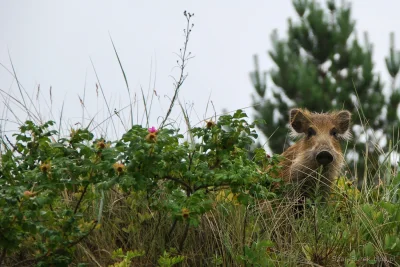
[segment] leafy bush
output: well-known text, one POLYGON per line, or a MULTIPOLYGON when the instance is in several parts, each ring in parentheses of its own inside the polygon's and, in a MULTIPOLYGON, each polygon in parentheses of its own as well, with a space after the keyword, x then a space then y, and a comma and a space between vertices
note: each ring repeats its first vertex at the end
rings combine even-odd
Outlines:
POLYGON ((181 263, 192 266, 202 266, 211 262, 216 265, 236 265, 247 264, 258 266, 285 264, 314 263, 326 266, 338 265, 355 266, 369 264, 383 265, 398 262, 400 255, 399 223, 400 217, 399 191, 400 175, 396 172, 388 172, 383 183, 371 188, 358 188, 344 177, 339 178, 327 203, 322 203, 318 197, 305 203, 304 216, 296 219, 293 215, 293 202, 285 197, 285 186, 279 192, 273 189, 277 180, 270 177, 268 173, 277 171, 278 155, 269 157, 261 147, 254 151, 254 157, 249 157, 248 151, 257 136, 254 130, 255 124, 247 122, 245 113, 239 110, 233 115, 221 116, 217 122, 207 121, 205 127, 191 128, 186 141, 179 130, 146 128, 136 125, 115 142, 96 138, 86 129, 72 129, 69 137, 56 139, 58 133, 50 128, 55 124, 51 121, 39 126, 28 120, 15 136, 15 143, 6 145, 1 161, 0 184, 0 236, 1 264, 22 266, 66 266, 72 263, 100 261, 107 265, 126 266, 132 264, 170 266, 181 263), (109 251, 109 257, 99 254, 101 250, 109 251))
MULTIPOLYGON (((77 244, 101 225, 105 192, 115 190, 127 194, 143 192, 152 210, 167 213, 174 222, 183 221, 189 226, 198 226, 203 215, 214 207, 210 193, 226 188, 235 194, 239 203, 244 204, 251 203, 255 200, 274 196, 268 189, 272 179, 259 170, 259 165, 254 160, 261 161, 266 165, 271 161, 262 149, 258 149, 256 160, 248 158, 248 150, 257 136, 254 130, 255 124, 247 124, 246 114, 239 110, 233 115, 221 116, 217 122, 208 121, 205 128, 191 128, 192 142, 183 141, 184 136, 171 129, 146 129, 137 125, 133 127, 119 140, 114 142, 94 138, 93 134, 86 129, 71 130, 70 137, 56 140, 57 132, 49 128, 55 123, 51 121, 39 126, 28 120, 20 129, 20 133, 15 135, 16 143, 7 149, 2 158, 1 171, 0 229, 1 240, 0 247, 3 252, 2 261, 11 262, 19 252, 24 251, 25 258, 19 264, 35 262, 39 265, 48 264, 66 265, 71 263, 73 252, 77 244)), ((187 235, 187 231, 179 243, 178 251, 182 251, 187 235)), ((174 230, 174 225, 169 232, 170 236, 174 230)))

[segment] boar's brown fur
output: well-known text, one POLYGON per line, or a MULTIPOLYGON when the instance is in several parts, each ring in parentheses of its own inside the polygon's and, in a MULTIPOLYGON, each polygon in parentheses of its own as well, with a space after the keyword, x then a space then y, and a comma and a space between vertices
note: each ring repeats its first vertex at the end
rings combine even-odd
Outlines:
POLYGON ((289 123, 291 127, 293 136, 302 138, 282 153, 283 160, 280 164, 282 168, 278 176, 287 183, 297 184, 301 195, 307 196, 310 189, 314 189, 318 183, 321 187, 321 192, 329 192, 333 180, 337 177, 345 162, 340 144, 340 140, 347 140, 351 138, 350 129, 351 113, 345 110, 326 113, 313 113, 307 110, 295 108, 290 111, 290 119, 289 123))

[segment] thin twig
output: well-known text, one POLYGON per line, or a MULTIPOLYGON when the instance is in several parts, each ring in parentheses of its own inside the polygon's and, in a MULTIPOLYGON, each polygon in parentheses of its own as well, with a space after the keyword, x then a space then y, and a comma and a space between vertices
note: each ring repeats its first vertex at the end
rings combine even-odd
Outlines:
POLYGON ((89 185, 88 183, 84 188, 84 189, 76 205, 74 210, 74 214, 76 214, 80 204, 86 192, 89 185))
POLYGON ((193 191, 193 190, 190 186, 190 185, 179 179, 174 177, 169 176, 165 176, 164 179, 173 181, 178 183, 184 186, 187 191, 187 192, 192 193, 193 191))
POLYGON ((10 141, 6 135, 4 135, 5 138, 9 144, 13 149, 13 153, 15 151, 22 155, 23 155, 14 144, 10 141))
POLYGON ((184 31, 185 36, 185 40, 183 49, 179 50, 181 51, 181 55, 179 55, 181 62, 179 66, 180 70, 180 75, 179 80, 175 82, 175 90, 174 95, 171 101, 171 103, 166 115, 159 128, 163 128, 168 118, 172 111, 172 109, 177 98, 179 90, 188 75, 184 73, 184 70, 187 64, 187 61, 193 57, 190 57, 190 51, 187 55, 187 47, 189 39, 190 34, 194 24, 190 25, 190 20, 193 15, 194 17, 194 14, 189 13, 185 11, 184 14, 187 20, 187 26, 185 30, 184 31))

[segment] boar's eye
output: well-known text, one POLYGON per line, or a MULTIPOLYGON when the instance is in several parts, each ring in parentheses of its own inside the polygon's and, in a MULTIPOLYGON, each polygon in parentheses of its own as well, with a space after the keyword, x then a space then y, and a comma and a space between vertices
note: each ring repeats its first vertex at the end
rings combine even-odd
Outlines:
POLYGON ((330 132, 330 133, 333 137, 337 138, 337 129, 336 128, 332 128, 330 132))
POLYGON ((307 133, 308 137, 310 137, 316 135, 316 131, 311 127, 309 127, 307 133))

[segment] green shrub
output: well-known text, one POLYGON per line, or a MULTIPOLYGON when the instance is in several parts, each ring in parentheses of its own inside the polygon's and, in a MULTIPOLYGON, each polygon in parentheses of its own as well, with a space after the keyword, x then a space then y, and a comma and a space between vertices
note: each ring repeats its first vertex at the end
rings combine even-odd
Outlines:
MULTIPOLYGON (((250 124, 245 120, 246 114, 239 110, 233 115, 221 116, 217 122, 208 122, 206 126, 190 129, 195 141, 191 143, 183 140, 184 136, 171 129, 147 129, 137 125, 132 127, 119 141, 111 142, 101 139, 94 139, 94 135, 86 129, 71 130, 70 137, 55 140, 56 131, 49 129, 55 123, 51 121, 39 126, 29 121, 20 128, 20 133, 15 135, 16 143, 4 153, 1 163, 0 233, 1 237, 0 249, 4 252, 1 260, 7 262, 23 250, 25 257, 20 263, 55 264, 59 266, 70 264, 76 245, 98 228, 103 218, 105 196, 112 189, 127 195, 137 194, 145 196, 150 210, 167 213, 173 225, 166 239, 166 249, 177 222, 184 222, 189 227, 196 227, 200 224, 202 216, 213 208, 213 202, 210 193, 227 188, 236 195, 239 203, 247 205, 257 199, 270 198, 275 195, 267 189, 272 180, 262 171, 256 161, 266 166, 275 159, 266 158, 264 150, 258 149, 255 160, 249 158, 248 150, 257 136, 254 130, 255 124, 250 124)), ((183 235, 176 249, 182 252, 187 232, 183 235)))

